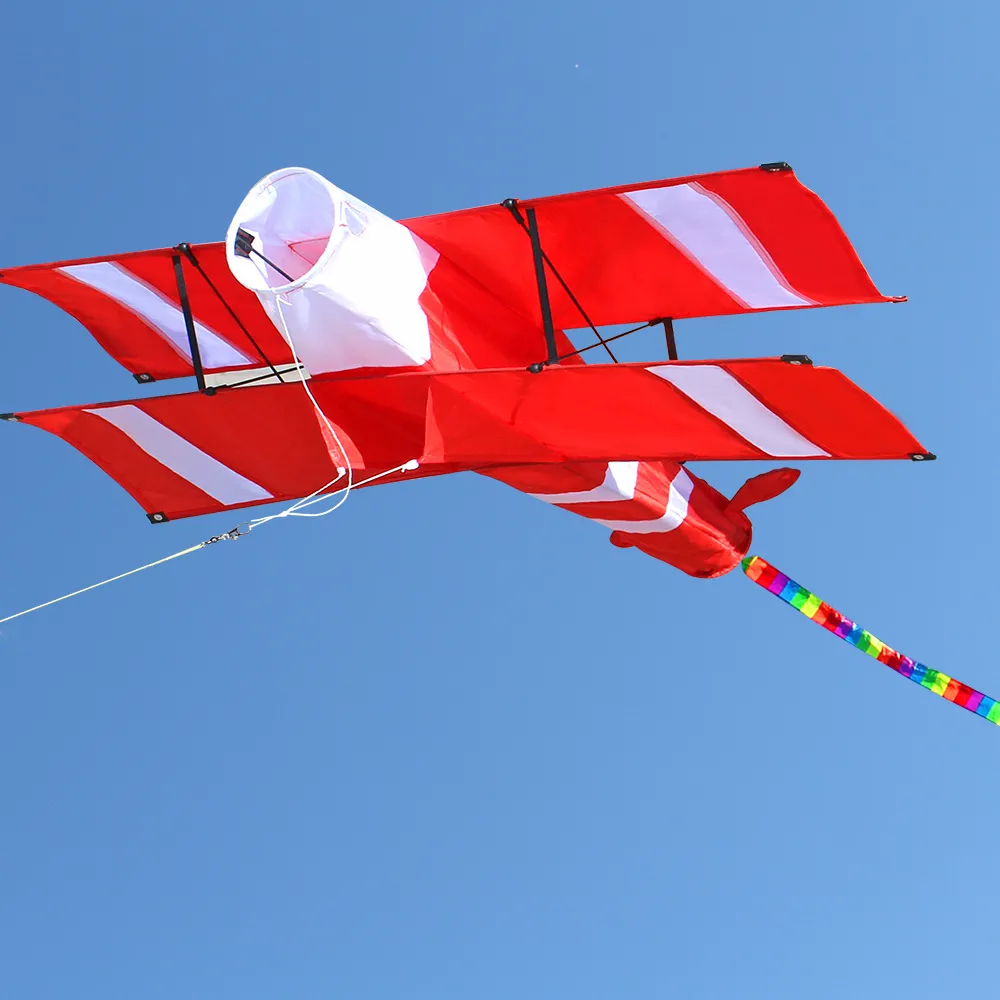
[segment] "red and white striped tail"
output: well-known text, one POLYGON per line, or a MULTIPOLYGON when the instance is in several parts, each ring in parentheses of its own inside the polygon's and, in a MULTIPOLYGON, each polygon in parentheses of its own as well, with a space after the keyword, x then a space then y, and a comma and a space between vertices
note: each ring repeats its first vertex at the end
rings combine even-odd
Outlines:
POLYGON ((492 470, 486 474, 546 502, 588 518, 612 531, 610 541, 620 548, 635 547, 694 576, 704 578, 718 576, 733 569, 750 548, 753 528, 742 507, 778 495, 794 483, 799 472, 789 469, 774 470, 746 484, 754 488, 731 501, 678 463, 641 461, 533 466, 492 470))

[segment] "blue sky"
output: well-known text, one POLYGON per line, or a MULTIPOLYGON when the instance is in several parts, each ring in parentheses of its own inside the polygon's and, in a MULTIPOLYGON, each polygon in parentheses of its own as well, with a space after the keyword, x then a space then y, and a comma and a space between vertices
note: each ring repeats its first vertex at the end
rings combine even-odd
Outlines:
MULTIPOLYGON (((472 475, 364 491, 330 519, 273 527, 3 627, 0 643, 0 993, 9 997, 142 1000, 630 998, 972 996, 988 988, 996 947, 997 732, 823 634, 737 575, 703 583, 608 542, 600 528, 472 475)), ((843 370, 902 417, 939 460, 935 465, 812 463, 791 493, 755 511, 756 551, 905 652, 1000 697, 995 635, 995 276, 997 261, 995 12, 985 4, 587 3, 112 3, 16 5, 4 13, 1 264, 17 264, 221 238, 246 189, 272 168, 304 164, 394 217, 784 159, 837 213, 881 289, 910 303, 679 323, 682 357, 806 354, 843 370)), ((226 517, 152 527, 121 489, 63 443, 26 427, 2 426, 3 614, 168 553, 230 526, 226 517)), ((70 318, 24 292, 2 289, 0 411, 134 396, 137 387, 70 318)), ((630 360, 663 357, 662 341, 650 333, 621 352, 630 360)), ((735 489, 752 468, 702 470, 722 489, 735 489)))

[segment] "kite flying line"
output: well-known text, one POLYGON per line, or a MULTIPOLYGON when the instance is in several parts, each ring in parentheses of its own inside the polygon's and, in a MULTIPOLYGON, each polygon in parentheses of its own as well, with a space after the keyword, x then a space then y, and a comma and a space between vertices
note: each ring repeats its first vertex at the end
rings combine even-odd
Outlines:
MULTIPOLYGON (((355 483, 353 467, 336 428, 319 405, 307 383, 308 377, 301 362, 282 310, 282 296, 278 295, 275 300, 281 327, 292 354, 295 369, 301 372, 301 384, 315 412, 328 445, 331 438, 339 450, 345 465, 335 465, 337 476, 278 513, 249 520, 226 532, 205 540, 178 552, 6 617, 0 619, 1 624, 192 553, 220 541, 240 538, 266 523, 285 517, 322 517, 334 512, 345 503, 353 489, 397 473, 413 471, 419 467, 419 461, 412 459, 394 468, 381 472, 355 483), (340 498, 329 508, 316 512, 304 512, 304 508, 339 494, 340 498), (329 489, 347 475, 347 485, 328 494, 329 489)), ((264 258, 266 262, 291 281, 291 277, 264 258)))
POLYGON ((1 624, 76 596, 105 585, 194 552, 214 542, 241 536, 237 528, 233 531, 213 537, 181 551, 99 582, 0 619, 1 624))
POLYGON ((742 568, 748 578, 802 613, 808 618, 903 676, 951 702, 1000 726, 1000 703, 976 690, 941 672, 925 666, 891 648, 758 556, 749 556, 742 560, 742 568))
MULTIPOLYGON (((297 501, 284 510, 276 514, 246 522, 228 531, 200 542, 183 550, 51 600, 0 619, 1 624, 138 573, 200 550, 217 542, 236 539, 247 535, 255 528, 270 521, 287 516, 322 516, 336 508, 342 501, 329 510, 313 514, 299 514, 299 509, 317 502, 325 497, 348 492, 346 487, 329 495, 322 492, 331 484, 327 484, 312 494, 297 501)), ((416 460, 411 460, 392 469, 384 471, 353 484, 356 489, 393 474, 415 470, 419 464, 416 460)))

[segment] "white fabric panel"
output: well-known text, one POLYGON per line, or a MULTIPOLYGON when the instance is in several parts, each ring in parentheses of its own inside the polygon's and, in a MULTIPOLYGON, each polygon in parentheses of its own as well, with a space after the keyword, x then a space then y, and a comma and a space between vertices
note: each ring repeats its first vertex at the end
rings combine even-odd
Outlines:
POLYGON ((214 387, 231 386, 247 388, 256 386, 305 381, 311 377, 306 368, 301 364, 297 367, 290 363, 276 365, 275 369, 282 378, 277 378, 270 367, 265 367, 225 372, 206 373, 205 378, 206 385, 214 387))
POLYGON ((125 404, 117 406, 84 410, 116 426, 150 456, 224 505, 229 505, 271 499, 272 494, 209 455, 132 404, 125 404))
POLYGON ((630 192, 620 195, 664 231, 670 240, 742 304, 753 309, 813 305, 812 301, 794 292, 765 250, 731 206, 696 183, 689 183, 630 192))
POLYGON ((529 494, 538 499, 553 504, 568 504, 630 500, 634 498, 639 462, 609 462, 605 478, 602 484, 590 490, 555 494, 529 494))
POLYGON ((422 244, 406 228, 344 192, 318 174, 301 168, 289 168, 269 174, 251 190, 235 215, 227 237, 227 261, 236 279, 255 292, 277 328, 291 339, 298 356, 312 374, 366 367, 393 367, 422 365, 431 359, 430 325, 418 301, 439 255, 422 244), (234 242, 240 228, 253 236, 253 247, 288 274, 290 281, 253 254, 246 258, 235 253, 234 242))
MULTIPOLYGON (((164 337, 185 357, 191 362, 191 354, 183 312, 179 307, 160 292, 113 262, 105 261, 85 264, 69 265, 56 269, 70 277, 103 293, 137 315, 164 337)), ((210 329, 195 320, 195 329, 203 365, 207 368, 231 367, 251 363, 253 359, 239 351, 210 329)))
POLYGON ((612 530, 643 534, 667 532, 678 528, 684 521, 688 512, 688 505, 694 484, 687 472, 682 467, 670 484, 666 509, 662 516, 654 519, 637 521, 596 519, 599 523, 612 530))
POLYGON ((775 457, 787 458, 808 457, 829 457, 828 453, 803 436, 757 399, 736 379, 722 368, 714 365, 661 365, 649 367, 648 371, 669 382, 707 411, 725 423, 742 437, 765 453, 775 457))

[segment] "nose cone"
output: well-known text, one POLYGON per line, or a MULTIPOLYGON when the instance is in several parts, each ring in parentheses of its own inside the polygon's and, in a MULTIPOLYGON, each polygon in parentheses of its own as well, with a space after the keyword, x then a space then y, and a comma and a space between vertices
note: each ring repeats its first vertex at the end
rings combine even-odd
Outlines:
POLYGON ((231 223, 227 235, 227 262, 236 279, 246 287, 256 292, 285 292, 298 287, 307 280, 311 271, 331 256, 350 228, 347 211, 348 195, 316 172, 303 168, 291 167, 273 172, 259 181, 244 198, 231 223))
POLYGON ((431 330, 420 300, 437 257, 433 251, 424 254, 408 229, 356 199, 313 171, 292 166, 268 175, 251 188, 231 222, 227 237, 227 261, 235 279, 254 292, 269 317, 291 346, 296 357, 312 375, 375 368, 415 368, 431 361, 431 330))

